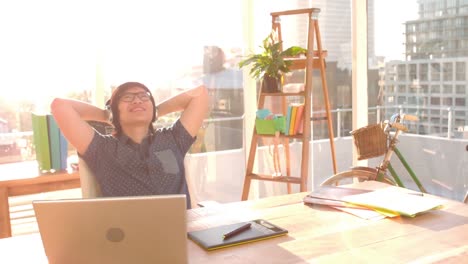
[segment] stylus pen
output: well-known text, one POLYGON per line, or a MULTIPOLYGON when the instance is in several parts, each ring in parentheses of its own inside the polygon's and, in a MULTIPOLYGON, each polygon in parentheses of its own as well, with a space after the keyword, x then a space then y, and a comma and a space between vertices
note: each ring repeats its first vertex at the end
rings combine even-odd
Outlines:
POLYGON ((223 239, 227 239, 231 237, 241 233, 247 230, 251 227, 251 223, 247 223, 238 228, 231 231, 225 234, 223 239))

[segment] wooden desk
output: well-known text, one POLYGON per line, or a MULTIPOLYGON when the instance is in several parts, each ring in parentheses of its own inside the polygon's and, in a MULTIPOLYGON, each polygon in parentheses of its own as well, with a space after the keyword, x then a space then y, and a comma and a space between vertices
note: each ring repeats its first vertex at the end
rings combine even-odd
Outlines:
MULTIPOLYGON (((444 208, 412 218, 397 218, 374 221, 364 220, 349 214, 326 207, 303 205, 302 199, 306 193, 300 193, 283 196, 272 197, 264 199, 226 204, 211 208, 197 208, 188 211, 188 230, 198 230, 203 228, 259 218, 266 219, 289 230, 289 234, 285 236, 210 252, 205 251, 188 239, 188 250, 191 263, 303 263, 307 262, 334 263, 373 263, 405 263, 413 261, 420 263, 445 262, 461 263, 468 258, 468 205, 448 199, 444 208)), ((43 250, 39 234, 34 234, 0 239, 0 262, 5 263, 5 260, 13 260, 17 263, 47 263, 43 250), (17 252, 28 252, 21 255, 17 252)))
POLYGON ((11 237, 11 227, 8 197, 15 196, 33 194, 45 192, 69 189, 80 187, 80 183, 79 172, 73 172, 71 173, 61 173, 47 174, 31 178, 1 181, 0 182, 0 238, 11 237))

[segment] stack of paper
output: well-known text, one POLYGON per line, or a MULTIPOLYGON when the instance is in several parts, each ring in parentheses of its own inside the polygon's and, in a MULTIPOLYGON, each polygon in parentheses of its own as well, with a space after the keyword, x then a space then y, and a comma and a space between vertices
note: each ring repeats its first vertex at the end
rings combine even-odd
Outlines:
POLYGON ((351 188, 331 186, 322 186, 322 187, 314 191, 309 194, 303 199, 305 204, 313 204, 326 205, 334 208, 354 215, 364 219, 373 220, 377 220, 385 218, 386 216, 374 210, 361 206, 345 202, 343 199, 347 196, 352 195, 370 192, 373 190, 368 190, 355 188, 351 188))
POLYGON ((355 188, 349 188, 334 186, 323 186, 317 189, 310 193, 304 198, 304 202, 308 203, 335 206, 351 207, 355 207, 362 208, 362 206, 355 205, 345 202, 344 199, 347 196, 364 193, 371 192, 371 190, 367 190, 355 188))
POLYGON ((442 207, 442 203, 440 200, 424 196, 422 193, 402 192, 399 187, 391 186, 392 187, 377 190, 372 192, 344 197, 343 201, 356 205, 367 207, 385 213, 392 215, 392 214, 413 217, 419 214, 442 207))
POLYGON ((304 203, 327 205, 358 216, 367 219, 375 218, 379 215, 384 217, 386 216, 390 217, 402 215, 404 216, 413 217, 419 214, 443 207, 442 201, 428 196, 422 193, 399 187, 373 181, 368 181, 346 186, 323 186, 307 195, 304 199, 304 203))

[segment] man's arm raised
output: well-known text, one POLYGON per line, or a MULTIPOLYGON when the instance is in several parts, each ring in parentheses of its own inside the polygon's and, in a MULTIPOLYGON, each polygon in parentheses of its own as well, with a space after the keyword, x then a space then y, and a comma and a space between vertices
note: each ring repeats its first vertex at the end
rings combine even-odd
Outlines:
POLYGON ((158 115, 162 116, 166 114, 178 111, 183 111, 183 112, 180 118, 182 124, 192 137, 195 137, 201 126, 203 121, 206 117, 208 110, 208 93, 206 87, 203 85, 197 86, 199 87, 192 88, 166 100, 157 105, 158 111, 158 115))
POLYGON ((85 120, 91 120, 104 122, 108 122, 109 112, 85 102, 71 99, 55 98, 51 104, 51 112, 63 134, 67 139, 77 150, 79 154, 84 154, 88 147, 94 135, 94 131, 90 125, 85 120))

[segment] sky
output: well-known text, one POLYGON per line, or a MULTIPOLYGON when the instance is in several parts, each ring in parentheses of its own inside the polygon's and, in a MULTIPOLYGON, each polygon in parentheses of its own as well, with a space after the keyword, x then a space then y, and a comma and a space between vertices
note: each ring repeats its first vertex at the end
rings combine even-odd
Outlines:
POLYGON ((386 56, 386 61, 393 60, 404 60, 404 56, 405 48, 404 44, 405 40, 404 31, 405 31, 403 23, 409 20, 414 20, 418 18, 418 8, 416 0, 374 0, 375 8, 375 54, 378 56, 386 56))
MULTIPOLYGON (((69 91, 95 88, 97 64, 102 68, 107 87, 131 80, 137 80, 154 87, 159 82, 181 77, 179 74, 193 65, 201 65, 203 57, 203 45, 217 40, 218 44, 235 43, 239 38, 238 33, 226 26, 234 22, 240 33, 241 27, 224 12, 196 12, 200 1, 165 1, 163 6, 157 1, 131 0, 96 1, 92 0, 70 1, 48 0, 19 0, 17 1, 0 1, 0 88, 2 96, 6 96, 10 90, 18 90, 22 92, 14 94, 14 99, 32 99, 38 102, 52 94, 61 96, 69 91), (177 67, 180 72, 172 71, 177 67)), ((240 4, 236 1, 203 0, 204 6, 214 10, 228 9, 231 15, 240 14, 240 4)))
MULTIPOLYGON (((0 1, 0 91, 3 96, 11 95, 12 100, 28 99, 33 100, 38 104, 51 94, 62 96, 68 92, 94 88, 96 84, 96 67, 100 64, 107 87, 129 80, 138 80, 150 86, 156 86, 169 80, 179 78, 182 71, 189 70, 191 65, 202 64, 202 46, 206 44, 241 46, 242 28, 239 15, 241 8, 240 1, 209 0, 197 1, 165 1, 162 7, 158 1, 132 0, 90 0, 72 1, 50 0, 19 0, 15 1, 0 1), (229 10, 229 12, 210 12, 210 10, 229 10), (199 12, 201 1, 206 9, 199 12), (169 71, 177 66, 180 72, 169 71)), ((404 37, 402 24, 408 20, 417 18, 416 0, 375 0, 375 38, 376 55, 383 55, 390 59, 402 59, 404 37)))

